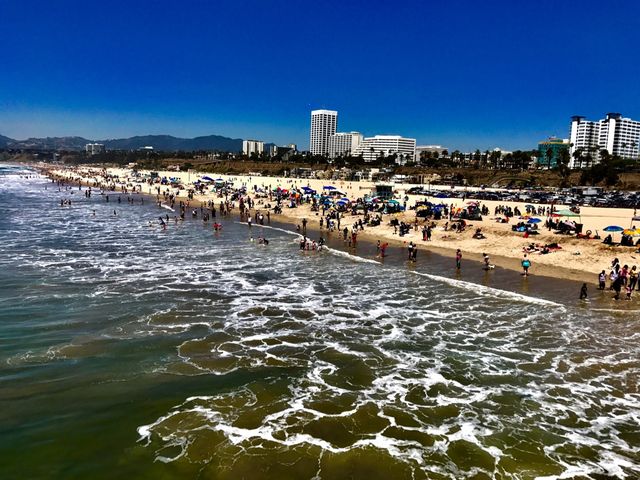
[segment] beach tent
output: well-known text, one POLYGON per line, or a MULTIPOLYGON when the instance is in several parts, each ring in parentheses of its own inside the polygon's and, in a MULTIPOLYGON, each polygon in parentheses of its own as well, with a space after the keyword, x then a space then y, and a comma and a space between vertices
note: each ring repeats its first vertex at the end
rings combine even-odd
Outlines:
POLYGON ((580 214, 579 214, 567 209, 563 210, 561 210, 556 212, 558 216, 573 217, 580 217, 580 214))

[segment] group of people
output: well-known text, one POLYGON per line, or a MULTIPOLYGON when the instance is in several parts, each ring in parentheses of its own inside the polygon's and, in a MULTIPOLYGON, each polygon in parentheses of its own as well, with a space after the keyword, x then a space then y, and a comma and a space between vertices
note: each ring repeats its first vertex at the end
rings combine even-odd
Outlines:
MULTIPOLYGON (((626 295, 626 299, 630 300, 633 292, 637 286, 640 291, 640 285, 638 282, 639 273, 636 266, 634 264, 631 268, 626 264, 622 266, 618 258, 614 258, 611 264, 611 270, 608 276, 610 281, 609 290, 613 290, 615 294, 614 298, 619 301, 622 290, 624 290, 626 295)), ((599 290, 606 290, 607 275, 604 269, 598 276, 599 290)))

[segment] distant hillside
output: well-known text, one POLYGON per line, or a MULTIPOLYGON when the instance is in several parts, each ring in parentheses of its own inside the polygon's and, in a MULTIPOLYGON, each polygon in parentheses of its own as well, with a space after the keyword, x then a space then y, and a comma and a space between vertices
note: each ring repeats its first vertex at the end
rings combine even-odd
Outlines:
POLYGON ((176 151, 213 150, 233 152, 238 152, 242 150, 242 139, 234 139, 217 135, 202 136, 190 139, 180 138, 167 135, 159 135, 137 136, 129 138, 101 140, 91 140, 81 137, 59 137, 31 138, 24 140, 16 140, 0 135, 0 148, 33 149, 64 150, 75 151, 84 150, 86 144, 94 142, 103 143, 107 149, 116 150, 134 150, 149 146, 159 151, 176 151))
POLYGON ((201 150, 216 150, 234 152, 242 151, 242 139, 233 139, 226 137, 214 135, 198 137, 191 139, 180 138, 167 135, 150 135, 148 136, 139 136, 123 139, 116 139, 100 141, 98 143, 104 143, 107 149, 132 150, 138 149, 147 146, 152 146, 155 150, 168 151, 175 151, 182 150, 186 151, 201 150))
POLYGON ((7 137, 0 135, 0 148, 6 148, 6 147, 9 143, 14 142, 14 140, 8 137, 7 137))

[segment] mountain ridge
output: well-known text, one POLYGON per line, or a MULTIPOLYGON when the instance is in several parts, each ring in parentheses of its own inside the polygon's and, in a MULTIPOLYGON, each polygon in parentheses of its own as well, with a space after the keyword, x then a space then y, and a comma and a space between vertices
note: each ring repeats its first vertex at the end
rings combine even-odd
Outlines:
POLYGON ((191 138, 183 138, 170 135, 145 135, 122 138, 99 140, 91 140, 77 136, 53 137, 33 137, 23 140, 15 140, 0 134, 0 148, 33 149, 64 150, 77 151, 84 150, 86 143, 103 143, 106 149, 113 150, 135 150, 149 146, 159 151, 179 151, 212 150, 235 152, 242 151, 242 139, 236 139, 219 135, 210 135, 191 138))

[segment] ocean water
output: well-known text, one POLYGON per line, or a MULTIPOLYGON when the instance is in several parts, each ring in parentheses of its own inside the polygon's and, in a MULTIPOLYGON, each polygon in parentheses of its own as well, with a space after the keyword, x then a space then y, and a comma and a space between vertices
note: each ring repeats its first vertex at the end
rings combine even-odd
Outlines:
POLYGON ((76 187, 59 191, 54 183, 22 167, 0 165, 0 477, 4 479, 64 478, 343 479, 490 479, 640 478, 640 315, 631 308, 620 314, 604 299, 585 306, 574 301, 575 285, 559 282, 549 289, 549 280, 483 282, 483 273, 459 277, 422 253, 415 269, 391 258, 382 265, 364 245, 354 254, 335 246, 323 252, 299 252, 296 235, 279 225, 249 228, 230 217, 223 219, 224 229, 218 233, 200 220, 170 221, 166 232, 157 225, 158 215, 172 214, 137 196, 134 205, 95 193, 90 200, 76 187), (249 240, 261 234, 271 239, 267 248, 249 240), (72 205, 60 207, 60 199, 72 199, 72 205))

